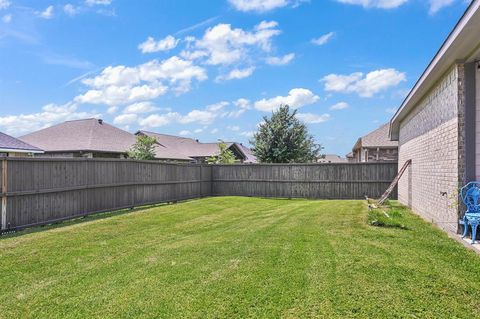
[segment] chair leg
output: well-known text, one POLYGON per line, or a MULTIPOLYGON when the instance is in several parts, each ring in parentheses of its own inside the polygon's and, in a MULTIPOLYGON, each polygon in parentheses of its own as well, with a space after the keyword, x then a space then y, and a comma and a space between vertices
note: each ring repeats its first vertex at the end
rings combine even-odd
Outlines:
POLYGON ((476 239, 476 235, 478 224, 478 223, 476 220, 474 223, 473 221, 471 225, 472 229, 472 242, 470 243, 474 244, 476 239))
POLYGON ((463 233, 462 238, 465 238, 468 234, 468 221, 466 217, 463 218, 464 226, 464 231, 463 233))

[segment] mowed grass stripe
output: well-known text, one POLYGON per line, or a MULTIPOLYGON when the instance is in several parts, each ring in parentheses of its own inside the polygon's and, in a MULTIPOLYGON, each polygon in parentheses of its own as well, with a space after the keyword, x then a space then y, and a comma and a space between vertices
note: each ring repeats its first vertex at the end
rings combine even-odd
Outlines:
POLYGON ((17 318, 181 318, 280 318, 383 318, 387 317, 452 318, 476 317, 480 310, 478 301, 480 296, 480 258, 416 216, 405 211, 404 218, 408 230, 372 227, 366 224, 367 208, 363 201, 323 201, 218 197, 150 208, 126 214, 78 223, 0 240, 0 270, 3 288, 0 292, 0 317, 17 318))

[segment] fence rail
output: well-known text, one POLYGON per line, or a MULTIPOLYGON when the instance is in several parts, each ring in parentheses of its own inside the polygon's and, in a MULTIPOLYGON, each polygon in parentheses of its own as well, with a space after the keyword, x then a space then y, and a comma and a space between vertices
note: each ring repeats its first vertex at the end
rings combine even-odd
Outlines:
POLYGON ((355 164, 286 164, 222 165, 180 164, 143 161, 104 159, 85 159, 3 158, 0 162, 1 230, 20 228, 73 218, 99 212, 165 202, 171 202, 208 196, 220 196, 233 195, 271 197, 295 197, 325 199, 358 199, 364 196, 379 197, 396 175, 397 163, 355 164))

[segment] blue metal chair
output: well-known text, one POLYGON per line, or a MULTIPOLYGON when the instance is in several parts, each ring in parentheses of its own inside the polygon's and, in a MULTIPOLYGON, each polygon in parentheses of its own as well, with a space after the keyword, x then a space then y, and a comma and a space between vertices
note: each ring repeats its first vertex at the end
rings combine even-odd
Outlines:
POLYGON ((465 186, 461 188, 460 193, 461 198, 466 207, 467 208, 463 218, 464 219, 459 222, 464 225, 464 231, 462 237, 463 238, 468 235, 469 225, 472 230, 472 244, 475 243, 476 238, 477 228, 480 223, 480 182, 475 181, 473 182, 468 182, 465 186))

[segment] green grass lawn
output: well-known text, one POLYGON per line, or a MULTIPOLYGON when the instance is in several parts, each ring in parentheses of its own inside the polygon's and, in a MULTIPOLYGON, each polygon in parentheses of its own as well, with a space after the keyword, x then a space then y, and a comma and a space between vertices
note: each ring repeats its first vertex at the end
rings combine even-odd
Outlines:
POLYGON ((102 217, 91 217, 54 228, 0 238, 0 318, 318 318, 480 318, 480 257, 405 210, 396 208, 395 219, 401 218, 402 228, 369 226, 367 220, 368 212, 365 201, 328 201, 259 199, 236 197, 209 198, 102 217))

